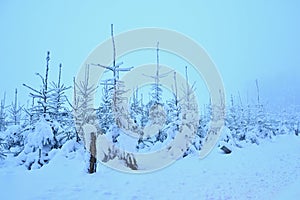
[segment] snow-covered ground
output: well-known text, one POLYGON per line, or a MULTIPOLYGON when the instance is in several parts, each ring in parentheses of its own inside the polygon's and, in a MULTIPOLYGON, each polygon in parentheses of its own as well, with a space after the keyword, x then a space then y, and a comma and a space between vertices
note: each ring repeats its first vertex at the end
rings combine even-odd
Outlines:
POLYGON ((251 145, 241 149, 236 149, 229 155, 222 154, 217 147, 205 159, 201 160, 194 156, 187 157, 166 168, 147 174, 130 174, 119 172, 99 164, 96 174, 89 175, 84 171, 83 152, 64 153, 64 151, 58 151, 50 163, 37 170, 27 171, 24 166, 16 166, 11 162, 3 163, 0 169, 0 191, 1 199, 90 199, 159 199, 240 199, 282 199, 286 200, 298 199, 300 195, 300 137, 292 135, 281 135, 270 141, 266 141, 258 146, 251 145))

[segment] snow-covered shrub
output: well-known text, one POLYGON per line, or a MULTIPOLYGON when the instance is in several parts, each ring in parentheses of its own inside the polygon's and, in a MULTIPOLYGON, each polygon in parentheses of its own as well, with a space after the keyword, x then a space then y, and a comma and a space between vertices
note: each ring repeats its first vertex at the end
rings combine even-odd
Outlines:
POLYGON ((237 142, 238 145, 238 141, 243 141, 246 139, 246 135, 248 131, 252 129, 252 125, 253 121, 252 117, 251 109, 249 105, 245 107, 237 104, 234 104, 232 99, 231 105, 228 109, 227 115, 225 120, 225 124, 229 129, 233 137, 237 142))
POLYGON ((25 141, 24 142, 25 144, 24 149, 18 156, 18 158, 21 162, 21 164, 24 164, 29 170, 35 168, 39 168, 45 164, 48 163, 49 159, 48 154, 53 148, 55 144, 54 136, 52 128, 50 123, 48 122, 43 118, 41 118, 32 128, 24 133, 25 137, 25 141))
POLYGON ((199 127, 198 125, 197 131, 195 135, 195 137, 192 142, 193 147, 191 148, 195 148, 196 151, 200 151, 202 147, 204 139, 207 134, 209 126, 209 123, 211 119, 211 109, 210 105, 204 107, 203 112, 200 116, 199 123, 199 127))
POLYGON ((236 141, 231 132, 230 129, 225 126, 222 129, 221 137, 219 141, 220 141, 219 147, 222 144, 227 144, 228 147, 233 147, 237 146, 236 141))
POLYGON ((23 150, 24 144, 23 130, 22 126, 18 125, 12 125, 7 128, 6 131, 3 132, 2 137, 2 138, 5 143, 5 148, 7 152, 13 153, 13 155, 17 155, 23 150))

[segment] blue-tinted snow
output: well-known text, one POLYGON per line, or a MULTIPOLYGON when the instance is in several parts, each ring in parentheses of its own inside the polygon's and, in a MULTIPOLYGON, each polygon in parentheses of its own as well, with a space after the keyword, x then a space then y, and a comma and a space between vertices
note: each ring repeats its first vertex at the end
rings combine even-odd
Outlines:
POLYGON ((283 199, 288 199, 299 196, 300 178, 300 137, 292 135, 277 136, 273 141, 267 141, 258 145, 250 145, 241 149, 236 149, 229 155, 221 154, 219 149, 215 148, 209 156, 202 160, 194 156, 187 157, 168 167, 152 173, 144 174, 130 174, 119 172, 99 164, 97 174, 89 175, 84 170, 84 160, 85 154, 82 149, 77 147, 77 152, 73 151, 74 144, 69 143, 65 150, 57 151, 50 163, 37 170, 28 171, 24 167, 8 162, 0 168, 0 177, 1 199, 124 199, 272 199, 276 198, 283 199))

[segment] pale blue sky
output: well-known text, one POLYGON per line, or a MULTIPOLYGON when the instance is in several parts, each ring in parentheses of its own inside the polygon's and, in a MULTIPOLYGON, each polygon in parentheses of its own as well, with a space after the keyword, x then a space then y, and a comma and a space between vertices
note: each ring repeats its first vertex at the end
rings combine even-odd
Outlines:
POLYGON ((63 72, 64 82, 70 85, 80 66, 91 51, 101 42, 110 37, 110 23, 115 24, 115 34, 132 29, 146 27, 158 27, 172 29, 191 37, 204 47, 217 66, 223 78, 227 95, 240 93, 246 102, 247 92, 252 100, 257 99, 252 95, 255 91, 255 79, 260 80, 261 92, 267 102, 299 104, 300 98, 300 68, 300 50, 299 1, 273 1, 269 0, 239 1, 228 0, 224 1, 157 1, 123 1, 119 0, 109 1, 16 1, 2 1, 0 3, 0 95, 6 91, 8 97, 12 98, 15 86, 21 90, 21 98, 25 100, 28 90, 21 87, 22 83, 36 85, 39 80, 33 73, 38 72, 44 73, 46 51, 51 50, 51 76, 55 78, 59 63, 62 62, 64 67, 63 72))

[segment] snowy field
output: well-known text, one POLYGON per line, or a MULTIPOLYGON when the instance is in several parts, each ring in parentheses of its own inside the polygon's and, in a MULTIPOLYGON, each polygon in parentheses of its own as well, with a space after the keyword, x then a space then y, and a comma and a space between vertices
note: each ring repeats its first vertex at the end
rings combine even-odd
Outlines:
POLYGON ((266 141, 258 146, 250 145, 241 149, 234 149, 232 153, 227 155, 223 154, 217 148, 202 161, 195 156, 189 156, 176 162, 172 165, 158 171, 146 174, 127 174, 113 170, 102 165, 98 165, 97 173, 90 175, 84 171, 85 165, 83 161, 84 154, 81 150, 71 153, 67 153, 63 150, 58 150, 53 159, 40 169, 28 171, 24 166, 18 166, 8 160, 0 167, 0 177, 1 199, 97 199, 128 199, 132 200, 139 199, 228 199, 282 199, 289 200, 298 199, 300 195, 300 137, 292 135, 276 136, 272 141, 266 141))

